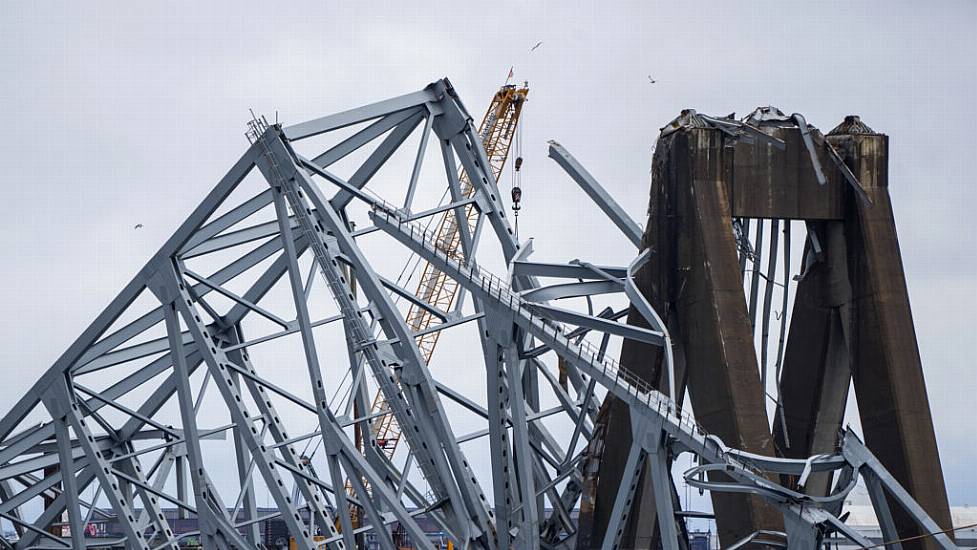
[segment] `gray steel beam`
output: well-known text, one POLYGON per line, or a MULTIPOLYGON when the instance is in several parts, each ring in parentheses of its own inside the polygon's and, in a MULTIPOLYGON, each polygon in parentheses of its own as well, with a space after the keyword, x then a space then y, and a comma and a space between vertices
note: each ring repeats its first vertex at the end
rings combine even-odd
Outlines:
MULTIPOLYGON (((519 548, 539 549, 539 513, 542 507, 538 505, 537 499, 534 469, 532 463, 533 445, 530 438, 530 421, 526 413, 527 401, 523 386, 522 369, 527 367, 527 360, 519 359, 516 342, 512 341, 503 351, 505 371, 509 393, 509 413, 511 417, 513 446, 512 450, 519 498, 518 518, 520 518, 515 543, 519 548)), ((500 324, 505 325, 500 318, 500 324)))
MULTIPOLYGON (((235 424, 232 430, 238 478, 240 488, 240 495, 230 515, 231 521, 239 522, 238 511, 243 504, 244 508, 243 518, 244 522, 257 518, 257 507, 252 478, 252 469, 257 459, 248 449, 246 439, 242 432, 250 427, 235 424)), ((246 541, 255 546, 263 542, 260 536, 258 523, 248 523, 244 529, 244 537, 246 541)), ((232 373, 231 377, 236 390, 241 393, 241 380, 237 373, 232 373)), ((265 426, 258 438, 263 439, 268 423, 267 417, 262 416, 265 426)))
POLYGON ((382 386, 389 378, 385 373, 387 361, 403 361, 402 383, 406 400, 399 398, 397 389, 392 387, 385 390, 388 401, 395 408, 405 407, 407 403, 425 403, 428 409, 424 414, 408 414, 406 407, 396 416, 403 427, 417 425, 417 430, 405 430, 409 442, 416 434, 426 443, 412 445, 413 452, 426 454, 428 459, 420 461, 422 468, 435 468, 427 473, 427 480, 435 487, 442 485, 442 495, 452 502, 456 515, 480 522, 480 532, 487 532, 487 511, 476 485, 446 425, 446 421, 430 377, 402 319, 337 214, 327 203, 318 188, 290 154, 286 145, 274 134, 266 134, 262 142, 266 148, 262 168, 273 187, 286 196, 307 235, 314 236, 311 243, 319 266, 329 282, 335 299, 350 320, 363 325, 357 329, 358 344, 382 386), (339 270, 337 258, 340 246, 352 268, 361 289, 380 311, 380 324, 387 336, 398 343, 390 347, 380 345, 370 334, 352 298, 346 278, 339 270), (332 245, 325 241, 325 230, 330 231, 338 240, 332 245), (383 349, 389 349, 395 354, 384 360, 381 353, 383 349), (305 205, 305 194, 317 211, 305 205), (420 395, 410 395, 411 389, 420 390, 420 395), (443 449, 445 454, 433 453, 434 449, 443 449), (457 485, 448 483, 455 476, 457 485))
POLYGON ((522 293, 524 299, 535 302, 541 302, 574 297, 580 297, 623 292, 624 287, 622 282, 606 281, 585 281, 579 282, 556 284, 529 290, 522 293))
POLYGON ((624 475, 620 483, 601 546, 601 550, 613 550, 618 548, 626 526, 628 517, 640 479, 640 473, 647 455, 639 442, 633 441, 623 470, 624 475))
POLYGON ((265 190, 211 222, 203 226, 190 237, 180 250, 180 255, 184 256, 193 249, 240 222, 270 204, 272 199, 270 191, 265 190))
MULTIPOLYGON (((339 488, 343 486, 343 478, 337 456, 338 446, 329 440, 328 416, 324 414, 324 409, 328 408, 322 376, 308 309, 296 253, 292 241, 291 230, 288 223, 288 213, 284 197, 284 189, 278 187, 273 189, 275 209, 277 213, 282 240, 285 244, 285 254, 287 258, 287 272, 299 323, 305 357, 313 390, 314 401, 318 404, 314 409, 317 415, 326 450, 328 465, 333 484, 336 509, 342 523, 342 533, 344 544, 351 548, 355 546, 352 531, 351 516, 344 491, 339 488)), ((282 183, 267 176, 278 175, 266 172, 266 177, 273 185, 282 183)), ((370 498, 364 493, 359 495, 362 501, 370 498)))
MULTIPOLYGON (((768 266, 765 275, 763 313, 761 321, 761 337, 760 356, 761 388, 764 403, 766 403, 767 389, 767 379, 769 367, 768 362, 768 347, 769 331, 773 292, 776 276, 777 259, 779 251, 780 219, 772 219, 770 233, 770 249, 768 253, 768 266)), ((789 219, 785 223, 790 224, 789 219)), ((784 269, 790 269, 786 265, 784 269)), ((784 288, 785 294, 788 289, 784 288)))
POLYGON ((509 548, 513 543, 512 539, 513 523, 512 512, 515 496, 513 490, 515 486, 512 475, 515 469, 512 456, 512 448, 509 436, 509 404, 510 394, 505 373, 503 350, 490 336, 483 332, 483 339, 488 341, 483 347, 487 372, 487 404, 489 425, 488 429, 495 508, 494 516, 499 548, 509 548))
MULTIPOLYGON (((262 442, 241 399, 241 395, 227 366, 230 361, 218 343, 214 342, 193 305, 193 301, 179 272, 175 269, 168 274, 161 274, 165 277, 159 290, 161 301, 169 300, 170 306, 167 311, 168 327, 172 334, 178 334, 177 310, 193 336, 198 350, 206 363, 235 423, 249 428, 240 431, 245 440, 250 452, 257 456, 256 464, 293 535, 302 547, 312 549, 316 546, 308 529, 303 525, 296 509, 285 492, 280 473, 274 466, 274 454, 262 442)), ((181 409, 184 413, 184 420, 192 430, 195 423, 187 407, 189 389, 184 383, 182 390, 181 409)), ((191 472, 194 476, 194 462, 202 472, 203 464, 193 455, 199 452, 192 443, 187 447, 190 451, 191 472)), ((205 481, 198 477, 197 483, 201 499, 206 502, 212 489, 206 489, 201 486, 205 481)), ((182 350, 174 349, 175 362, 181 362, 182 350)), ((331 523, 326 525, 327 531, 335 534, 335 528, 331 523)), ((187 439, 192 442, 193 435, 188 433, 187 439)), ((199 502, 198 509, 205 507, 199 502)), ((335 548, 344 548, 341 544, 335 548)), ((286 245, 293 245, 289 240, 286 245)), ((216 531, 218 526, 212 526, 216 531)))
MULTIPOLYGON (((172 236, 166 242, 140 272, 95 320, 55 363, 54 368, 37 382, 30 394, 40 395, 44 387, 49 383, 54 372, 67 370, 75 365, 79 357, 98 339, 138 296, 145 287, 145 279, 155 271, 160 263, 166 261, 180 250, 186 242, 212 214, 238 184, 251 170, 256 149, 253 145, 230 170, 172 236)), ((6 416, 0 420, 0 438, 6 437, 20 419, 15 414, 6 416)))
MULTIPOLYGON (((330 531, 322 528, 326 525, 335 526, 335 517, 327 511, 325 494, 321 492, 306 479, 301 476, 307 469, 292 446, 287 443, 287 432, 279 414, 266 390, 268 385, 259 379, 246 349, 238 349, 228 353, 232 361, 228 366, 241 368, 240 374, 244 375, 244 383, 252 397, 261 416, 265 421, 270 435, 275 442, 274 446, 281 449, 280 454, 287 465, 299 473, 294 476, 296 485, 311 511, 313 520, 324 533, 330 531)), ((230 343, 244 340, 239 323, 229 335, 230 343)))
MULTIPOLYGON (((684 347, 672 358, 670 337, 656 308, 669 312, 669 328, 678 328, 679 314, 667 302, 704 294, 695 276, 690 287, 656 279, 665 263, 645 273, 647 250, 626 268, 597 266, 575 260, 566 265, 527 262, 532 243, 519 244, 507 219, 498 185, 471 118, 447 79, 420 92, 282 130, 254 120, 251 148, 137 276, 0 423, 0 474, 24 486, 18 495, 0 485, 0 514, 25 534, 17 547, 70 543, 45 531, 67 510, 74 545, 83 544, 81 507, 96 510, 77 495, 96 480, 122 522, 127 546, 145 548, 149 538, 162 534, 171 548, 176 542, 158 507, 160 498, 199 515, 204 546, 216 548, 255 548, 258 534, 253 475, 262 475, 302 547, 312 548, 311 532, 298 513, 302 497, 312 509, 312 520, 332 546, 353 545, 357 534, 374 530, 386 550, 394 549, 384 526, 398 520, 421 547, 431 547, 405 500, 426 511, 459 547, 500 548, 568 547, 578 536, 569 514, 580 494, 584 467, 595 468, 576 451, 580 438, 591 437, 596 384, 630 407, 636 454, 611 512, 613 543, 637 512, 640 491, 652 491, 665 548, 677 540, 668 467, 671 455, 689 450, 700 457, 698 486, 716 491, 756 495, 772 503, 785 519, 788 539, 800 549, 817 546, 821 532, 834 530, 859 544, 865 540, 837 519, 839 500, 852 489, 859 469, 871 488, 874 505, 890 537, 909 518, 924 530, 936 524, 865 448, 846 439, 841 452, 803 459, 772 458, 730 448, 678 409, 685 378, 684 347), (376 274, 354 239, 379 229, 389 233, 441 270, 463 291, 450 313, 420 302, 444 321, 426 331, 442 330, 472 319, 478 322, 489 381, 488 409, 435 382, 389 292, 412 298, 406 290, 376 274), (406 188, 405 210, 411 208, 430 133, 435 132, 447 173, 452 202, 410 216, 363 188, 423 120, 424 128, 406 188), (300 333, 315 400, 312 404, 258 376, 247 354, 251 346, 300 333), (487 419, 498 517, 493 516, 463 453, 440 402, 445 395, 487 419), (371 446, 361 452, 344 429, 371 430, 365 369, 370 368, 411 447, 401 469, 371 446), (350 398, 337 405, 345 411, 338 419, 327 399, 312 328, 343 318, 350 360, 350 398), (230 509, 210 482, 200 441, 233 429, 240 492, 230 509), (451 211, 460 233, 462 254, 448 256, 403 223, 451 211), (318 431, 289 439, 271 400, 271 392, 318 416, 318 431), (652 350, 657 366, 634 373, 605 355, 612 334, 652 350), (506 282, 476 267, 475 253, 483 227, 490 226, 511 269, 506 282), (297 154, 289 142, 362 122, 365 126, 310 162, 297 154), (186 269, 182 260, 263 240, 259 245, 208 277, 186 269), (322 271, 342 314, 313 322, 307 309, 314 269, 322 271), (216 387, 235 424, 206 431, 196 426, 209 383, 216 387), (255 163, 259 165, 271 188, 212 217, 255 163), (291 445, 317 436, 325 445, 331 485, 302 463, 291 445), (616 323, 623 313, 594 313, 593 296, 625 290, 636 327, 616 323), (286 275, 298 316, 286 320, 260 301, 286 275), (379 144, 348 182, 329 172, 328 166, 378 140, 379 144), (817 496, 773 483, 778 474, 797 478, 797 485, 808 489, 840 469, 840 480, 831 496, 817 496), (112 327, 148 286, 163 304, 119 328, 112 327), (375 225, 354 231, 343 208, 354 197, 370 205, 375 225), (285 329, 245 340, 240 322, 254 312, 285 329), (74 377, 98 374, 120 364, 133 373, 103 390, 74 377), (270 264, 242 295, 223 285, 270 258, 270 264), (565 413, 574 426, 568 446, 551 434, 543 420, 565 413), (42 401, 54 421, 13 434, 28 413, 42 401), (32 524, 17 515, 23 503, 40 497, 50 504, 32 524), (432 503, 407 479, 415 462, 436 493, 432 503), (588 313, 550 306, 546 301, 584 296, 588 313), (275 222, 242 227, 251 216, 275 202, 275 222), (168 403, 178 407, 183 429, 170 429, 160 414, 168 403), (551 349, 560 357, 560 379, 536 357, 551 349), (299 271, 298 259, 310 245, 314 255, 308 283, 299 271), (341 188, 330 202, 312 179, 316 175, 341 188), (225 314, 204 300, 213 291, 232 301, 225 314), (539 375, 559 404, 541 406, 539 375), (195 397, 189 379, 201 362, 207 366, 195 397), (361 506, 366 520, 356 529, 350 520, 350 506, 361 506), (167 339, 148 340, 143 334, 165 322, 167 339), (645 296, 643 283, 658 282, 667 296, 645 296), (175 464, 177 498, 162 491, 175 464), (287 496, 280 470, 294 476, 297 492, 287 496), (540 288, 536 276, 578 280, 540 288), (476 314, 462 317, 465 292, 472 294, 476 314), (137 405, 123 405, 119 399, 146 389, 137 405), (242 395, 246 387, 259 414, 249 415, 242 395), (117 409, 127 416, 117 425, 101 408, 117 409), (193 506, 186 492, 186 460, 194 487, 193 506), (721 470, 732 482, 705 481, 707 475, 721 470), (39 479, 28 468, 61 466, 39 479), (135 440, 163 436, 164 442, 133 446, 135 440), (95 438, 86 422, 111 435, 95 438), (338 512, 343 528, 339 534, 331 508, 338 512), (356 284, 370 305, 360 307, 356 284), (597 331, 600 345, 583 339, 597 331), (667 385, 671 399, 654 389, 667 385), (567 331, 560 321, 581 325, 567 331), (544 517, 548 498, 553 512, 544 517)), ((640 229, 569 153, 556 145, 549 151, 636 246, 641 244, 640 229)), ((786 145, 745 124, 696 115, 718 136, 786 145)), ((709 202, 695 212, 701 228, 684 243, 707 246, 726 217, 709 202)), ((714 254, 712 285, 725 289, 727 257, 714 254)), ((716 166, 695 166, 710 185, 696 184, 696 194, 710 193, 716 166)), ((654 245, 656 258, 681 259, 664 241, 654 245)), ((770 300, 768 281, 763 317, 763 341, 766 345, 770 300)), ((835 216, 833 199, 818 202, 818 215, 835 216)), ((652 216, 665 236, 675 217, 652 216)), ((794 146, 822 139, 816 134, 795 136, 794 146)), ((844 168, 840 155, 828 144, 828 157, 844 168)))
MULTIPOLYGON (((854 464, 860 464, 871 471, 869 478, 873 487, 876 482, 884 488, 889 497, 891 502, 898 505, 898 509, 916 525, 926 536, 923 540, 926 544, 946 549, 957 549, 948 534, 953 527, 941 527, 924 508, 882 463, 851 431, 846 431, 842 451, 848 461, 854 464)), ((905 527, 896 521, 895 527, 902 533, 905 527)), ((880 508, 880 512, 886 509, 880 508)), ((904 546, 909 547, 909 543, 904 546)))
MULTIPOLYGON (((173 376, 185 436, 187 455, 200 528, 204 540, 211 542, 213 534, 219 528, 213 511, 209 504, 208 493, 211 489, 208 485, 204 470, 204 464, 197 434, 196 418, 193 409, 193 401, 189 384, 190 369, 180 336, 181 332, 177 302, 178 297, 166 282, 164 273, 156 282, 155 292, 163 305, 166 328, 170 341, 172 361, 174 371, 173 376)), ((175 270, 172 277, 176 277, 175 270)))
MULTIPOLYGON (((382 135, 394 127, 421 111, 424 107, 416 107, 402 110, 382 117, 375 122, 321 154, 312 159, 315 164, 323 168, 327 168, 338 161, 382 135)), ((286 127, 285 132, 289 133, 290 129, 286 127)))
MULTIPOLYGON (((517 277, 550 277, 574 279, 601 280, 605 278, 585 266, 577 264, 566 264, 540 263, 516 260, 512 264, 512 276, 517 277)), ((627 274, 626 267, 604 266, 596 266, 602 271, 616 278, 623 279, 627 274)))
POLYGON ((608 217, 634 246, 640 249, 642 245, 642 231, 640 227, 582 165, 561 144, 551 140, 549 144, 549 157, 554 159, 608 217))
MULTIPOLYGON (((485 300, 492 306, 507 310, 514 323, 554 348, 569 361, 575 362, 582 371, 595 378, 613 393, 666 432, 679 448, 695 452, 704 462, 714 464, 698 468, 703 472, 721 470, 736 481, 730 484, 703 481, 702 486, 711 490, 731 491, 757 495, 788 512, 781 504, 792 499, 815 499, 777 485, 762 477, 748 463, 771 467, 790 466, 792 472, 799 473, 820 461, 826 466, 837 468, 846 463, 840 457, 814 458, 804 461, 769 458, 727 448, 717 437, 708 435, 692 421, 676 411, 672 402, 649 386, 643 386, 639 379, 608 359, 598 359, 596 349, 570 341, 563 334, 532 315, 527 303, 522 301, 500 280, 479 269, 462 265, 438 251, 431 241, 424 239, 422 230, 402 225, 383 211, 371 214, 374 223, 451 276, 475 294, 476 299, 485 300)), ((666 504, 671 502, 666 484, 661 486, 666 504)))
POLYGON ((291 141, 296 141, 366 121, 371 120, 402 111, 418 107, 431 102, 436 102, 443 93, 443 87, 439 81, 420 91, 353 109, 284 128, 283 133, 286 138, 291 141))
MULTIPOLYGON (((418 113, 397 126, 381 143, 377 148, 351 177, 348 182, 349 186, 361 190, 405 141, 424 118, 422 114, 418 113)), ((338 210, 345 208, 355 195, 349 190, 341 189, 330 202, 338 210)))
MULTIPOLYGON (((114 349, 163 321, 163 308, 156 308, 100 340, 83 353, 77 362, 78 367, 74 372, 83 374, 86 363, 109 351, 114 349)), ((271 239, 209 276, 209 280, 217 284, 223 284, 250 269, 282 249, 280 239, 271 239)), ((204 296, 212 290, 200 283, 192 287, 193 293, 199 297, 204 296)), ((231 309, 233 314, 240 315, 239 311, 231 309)), ((249 300, 255 301, 254 297, 249 300)))
POLYGON ((580 327, 625 337, 632 340, 639 341, 655 345, 663 345, 665 336, 660 332, 615 322, 599 317, 582 314, 561 308, 539 304, 531 304, 531 308, 540 315, 557 321, 571 323, 580 327))
POLYGON ((78 405, 70 395, 67 388, 56 387, 55 391, 59 392, 61 400, 68 406, 66 413, 68 419, 82 446, 92 462, 100 484, 118 516, 120 525, 127 538, 126 545, 129 549, 144 550, 150 550, 149 546, 142 537, 142 533, 136 529, 134 512, 128 503, 110 466, 104 459, 102 453, 95 448, 93 436, 81 414, 78 405))
POLYGON ((76 466, 71 450, 72 444, 68 429, 66 417, 53 415, 57 417, 54 419, 60 464, 60 471, 66 499, 71 539, 75 548, 86 547, 85 534, 79 503, 77 480, 75 476, 76 466))
POLYGON ((410 211, 413 201, 423 161, 427 148, 427 144, 431 133, 434 117, 428 115, 425 119, 425 123, 415 159, 403 207, 405 210, 410 211))

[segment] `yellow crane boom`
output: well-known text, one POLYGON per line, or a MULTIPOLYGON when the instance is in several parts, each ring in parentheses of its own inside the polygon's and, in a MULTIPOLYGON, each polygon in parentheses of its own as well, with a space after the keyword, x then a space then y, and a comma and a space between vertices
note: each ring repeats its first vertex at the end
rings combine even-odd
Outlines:
MULTIPOLYGON (((508 157, 529 87, 508 85, 502 86, 495 94, 479 128, 479 135, 494 177, 498 181, 508 157)), ((455 301, 459 288, 457 282, 429 263, 425 262, 415 294, 419 299, 443 311, 449 311, 455 301)), ((393 457, 401 436, 400 428, 393 414, 387 412, 374 419, 373 432, 378 447, 382 449, 388 459, 393 457)), ((449 256, 462 257, 461 237, 454 213, 450 210, 443 213, 436 229, 437 242, 444 247, 449 256)), ((406 320, 411 331, 418 332, 428 328, 435 316, 425 309, 411 303, 406 320)), ((440 330, 416 337, 416 341, 425 362, 430 363, 440 335, 440 330)), ((475 189, 464 170, 459 170, 460 191, 465 198, 473 196, 475 189)), ((378 391, 372 405, 372 414, 390 410, 382 394, 378 391)), ((466 217, 470 232, 474 230, 477 214, 473 204, 466 209, 466 217)))
MULTIPOLYGON (((479 132, 487 158, 494 177, 498 181, 507 160, 528 90, 527 86, 520 86, 505 84, 495 93, 488 109, 479 127, 479 132)), ((454 304, 459 287, 456 281, 425 261, 415 295, 420 300, 447 312, 454 304)), ((401 431, 394 415, 390 411, 383 394, 378 389, 371 407, 371 415, 376 415, 371 431, 378 447, 388 459, 392 459, 401 438, 401 431)), ((461 237, 454 212, 450 210, 442 214, 436 229, 437 241, 451 257, 462 257, 461 237)), ((435 317, 425 309, 411 303, 406 320, 409 328, 416 333, 428 328, 435 317)), ((440 330, 416 337, 417 345, 426 363, 430 363, 438 341, 440 330)), ((466 198, 473 196, 475 189, 465 171, 460 168, 458 176, 461 194, 466 198)), ((465 210, 469 231, 473 231, 478 216, 473 204, 465 210)), ((344 487, 347 493, 355 497, 351 484, 348 479, 344 487)), ((359 512, 353 511, 353 526, 359 526, 359 512)), ((362 446, 363 441, 358 438, 357 444, 362 446)))

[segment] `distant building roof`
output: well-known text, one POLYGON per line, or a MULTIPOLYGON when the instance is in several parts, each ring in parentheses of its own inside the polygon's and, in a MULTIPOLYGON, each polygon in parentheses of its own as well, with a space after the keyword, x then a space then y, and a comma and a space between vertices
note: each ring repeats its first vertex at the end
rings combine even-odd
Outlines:
MULTIPOLYGON (((851 513, 846 522, 846 524, 858 527, 878 527, 878 522, 872 505, 846 504, 843 511, 851 513)), ((957 528, 977 523, 977 506, 953 506, 950 508, 952 525, 957 528)))

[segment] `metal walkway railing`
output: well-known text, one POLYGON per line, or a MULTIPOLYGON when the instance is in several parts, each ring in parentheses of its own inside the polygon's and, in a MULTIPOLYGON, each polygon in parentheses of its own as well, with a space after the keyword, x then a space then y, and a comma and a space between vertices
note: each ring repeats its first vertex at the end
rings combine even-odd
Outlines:
POLYGON ((531 302, 523 300, 504 280, 474 263, 461 264, 457 259, 447 254, 438 244, 437 236, 382 209, 374 209, 371 216, 377 227, 383 229, 457 280, 471 292, 511 314, 514 322, 597 381, 615 396, 624 401, 634 410, 660 425, 661 429, 681 444, 708 462, 727 464, 727 473, 734 477, 742 472, 747 480, 762 474, 757 468, 728 454, 728 449, 718 437, 709 435, 691 415, 676 406, 675 402, 586 340, 569 338, 563 324, 536 313, 531 302))

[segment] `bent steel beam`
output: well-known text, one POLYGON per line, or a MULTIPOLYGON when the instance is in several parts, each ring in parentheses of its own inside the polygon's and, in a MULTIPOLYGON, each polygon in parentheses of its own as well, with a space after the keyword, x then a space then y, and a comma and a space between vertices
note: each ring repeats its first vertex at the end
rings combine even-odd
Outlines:
MULTIPOLYGON (((768 214, 785 205, 824 224, 841 224, 843 196, 856 176, 829 169, 823 135, 805 123, 769 115, 745 123, 688 112, 663 134, 670 139, 655 163, 678 161, 675 173, 693 176, 689 186, 655 178, 651 220, 643 237, 620 207, 567 152, 560 162, 642 253, 610 267, 576 259, 566 264, 529 262, 532 245, 518 242, 508 221, 496 178, 471 119, 449 81, 441 80, 413 94, 283 129, 256 119, 250 125, 251 147, 124 290, 0 422, 0 517, 22 535, 14 547, 81 547, 90 518, 115 518, 127 549, 175 548, 191 534, 209 548, 258 548, 261 521, 281 521, 299 548, 347 548, 363 543, 367 532, 385 550, 395 549, 394 523, 419 547, 431 548, 419 518, 426 515, 457 546, 474 549, 620 547, 657 529, 663 548, 688 548, 669 465, 678 454, 693 453, 701 464, 685 478, 715 493, 724 539, 736 522, 781 524, 792 547, 815 548, 828 532, 863 542, 840 518, 842 501, 859 479, 865 480, 887 533, 903 534, 905 520, 924 532, 942 526, 926 513, 932 503, 913 500, 919 484, 875 457, 850 433, 833 448, 822 433, 813 446, 800 434, 793 459, 773 454, 754 368, 749 367, 749 324, 738 253, 757 264, 756 251, 731 219, 768 214), (826 167, 824 195, 793 202, 740 176, 743 195, 771 199, 753 204, 722 183, 730 171, 759 169, 731 164, 726 140, 791 155, 807 149, 796 165, 826 167), (486 381, 485 402, 465 394, 450 374, 437 379, 418 348, 417 336, 452 329, 476 320, 486 381), (405 292, 411 278, 387 274, 390 236, 398 250, 420 256, 472 299, 444 305, 405 292), (424 200, 422 161, 432 139, 447 171, 442 189, 449 202, 408 208, 424 200), (384 198, 380 173, 420 131, 419 146, 404 152, 412 163, 395 199, 384 198), (439 213, 458 222, 459 251, 413 224, 439 213), (405 447, 385 455, 381 418, 394 418, 404 432, 405 447), (715 153, 709 162, 669 157, 668 149, 692 145, 715 153), (440 319, 439 325, 415 327, 406 323, 404 309, 417 307, 440 319), (197 519, 199 530, 178 533, 162 505, 197 519), (292 380, 262 366, 270 356, 276 370, 298 362, 308 378, 292 380), (481 425, 462 437, 453 433, 457 414, 471 415, 481 425), (275 501, 276 511, 259 518, 256 494, 275 501), (509 267, 508 278, 497 278, 480 266, 492 262, 509 267), (488 474, 469 462, 484 441, 488 474), (216 413, 231 419, 203 430, 202 418, 216 413), (681 405, 688 380, 697 417, 681 405), (369 391, 379 390, 385 405, 370 411, 369 391), (602 403, 616 403, 623 415, 598 414, 602 403), (498 242, 498 247, 478 247, 483 232, 498 242), (578 526, 571 515, 578 502, 585 511, 578 526), (723 437, 708 433, 698 422, 714 424, 723 437), (621 344, 621 363, 608 355, 621 344), (317 270, 327 284, 313 286, 317 270), (800 448, 824 450, 808 457, 800 448), (319 148, 304 157, 300 147, 319 148), (335 336, 346 345, 326 345, 335 336)), ((877 288, 889 280, 861 274, 852 308, 862 319, 883 310, 902 320, 909 311, 885 308, 877 288)), ((844 232, 847 248, 890 253, 893 238, 863 213, 860 238, 844 232)), ((878 346, 870 331, 837 322, 845 341, 856 340, 862 355, 892 346, 889 331, 878 346)), ((852 165, 880 213, 887 204, 864 166, 852 165)), ((814 230, 811 245, 828 258, 841 254, 834 232, 818 239, 814 230)), ((791 413, 786 424, 792 438, 809 427, 791 413)), ((769 329, 771 281, 767 282, 761 324, 769 329)), ((807 274, 815 285, 821 268, 813 259, 807 274)), ((933 544, 951 549, 949 537, 933 537, 933 544)), ((907 389, 895 382, 891 394, 900 398, 907 389)), ((811 173, 795 185, 818 184, 811 173)), ((784 380, 796 374, 790 358, 784 380)), ((866 388, 856 371, 856 392, 866 388)), ((890 374, 907 368, 885 364, 890 374)))

